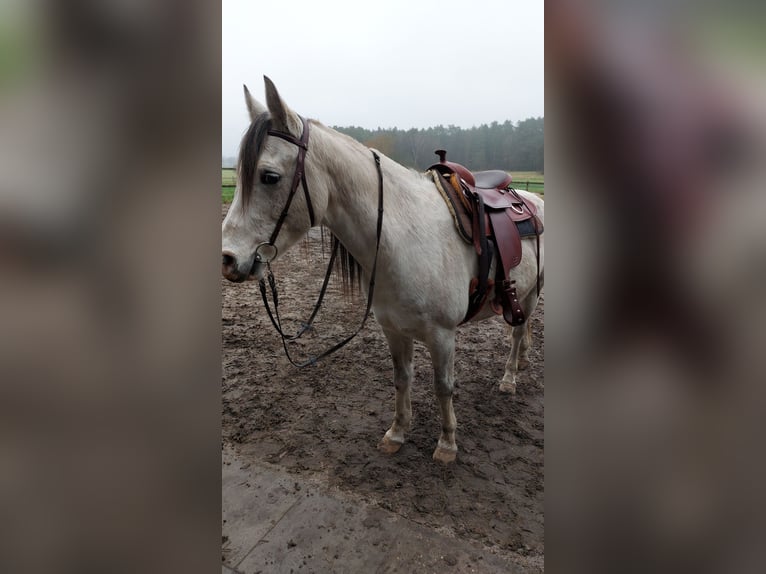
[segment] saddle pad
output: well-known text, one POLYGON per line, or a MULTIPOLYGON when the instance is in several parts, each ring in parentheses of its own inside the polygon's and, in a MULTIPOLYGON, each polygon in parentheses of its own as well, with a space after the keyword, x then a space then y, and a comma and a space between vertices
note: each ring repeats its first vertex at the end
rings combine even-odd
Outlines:
POLYGON ((429 171, 437 189, 445 202, 456 226, 458 232, 462 239, 468 244, 472 244, 471 220, 460 203, 454 199, 454 191, 450 183, 445 180, 440 172, 433 170, 429 171), (447 191, 452 189, 453 193, 447 191))
POLYGON ((538 223, 541 235, 543 231, 543 225, 535 215, 534 219, 528 219, 523 221, 519 221, 515 222, 521 238, 530 237, 534 237, 538 234, 535 228, 534 220, 535 219, 538 219, 538 223))

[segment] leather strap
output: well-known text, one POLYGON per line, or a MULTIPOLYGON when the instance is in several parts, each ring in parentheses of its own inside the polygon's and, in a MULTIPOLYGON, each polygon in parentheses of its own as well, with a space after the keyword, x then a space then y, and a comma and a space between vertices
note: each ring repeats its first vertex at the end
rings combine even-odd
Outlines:
POLYGON ((478 281, 476 290, 469 300, 469 305, 464 322, 477 313, 480 309, 485 299, 488 287, 489 279, 489 272, 493 255, 492 245, 488 240, 485 225, 486 221, 483 202, 479 196, 474 194, 472 198, 477 216, 474 217, 474 242, 478 257, 478 281))
POLYGON ((292 143, 298 147, 298 152, 294 174, 290 192, 287 200, 269 240, 269 244, 274 245, 283 224, 287 216, 289 209, 299 185, 303 184, 304 194, 308 209, 311 227, 315 226, 315 219, 313 207, 310 197, 309 191, 305 176, 305 155, 308 149, 309 133, 309 123, 304 117, 300 116, 303 126, 302 134, 300 139, 295 138, 292 134, 275 130, 269 130, 268 134, 292 143))
POLYGON ((275 313, 278 317, 277 306, 278 308, 278 293, 274 277, 269 265, 268 281, 271 289, 275 312, 273 314, 266 295, 266 286, 263 280, 259 281, 259 286, 264 305, 272 324, 284 341, 293 341, 299 339, 304 333, 312 328, 316 316, 321 307, 329 282, 333 267, 337 254, 339 245, 337 241, 333 243, 333 247, 321 289, 313 310, 308 320, 301 324, 300 330, 294 335, 285 335, 281 327, 281 323, 275 319, 275 313))
POLYGON ((512 220, 508 223, 509 217, 506 211, 497 211, 489 210, 489 218, 493 236, 498 247, 498 256, 502 262, 502 268, 507 279, 511 269, 519 264, 521 260, 521 241, 518 229, 512 220))

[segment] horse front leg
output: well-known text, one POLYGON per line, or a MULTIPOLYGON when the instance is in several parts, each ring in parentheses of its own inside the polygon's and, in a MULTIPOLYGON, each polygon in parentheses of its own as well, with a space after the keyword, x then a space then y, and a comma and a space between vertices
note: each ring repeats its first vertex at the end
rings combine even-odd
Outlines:
POLYGON ((387 454, 396 453, 401 447, 405 439, 404 434, 410 427, 412 416, 410 393, 411 384, 413 377, 413 342, 412 338, 402 336, 384 329, 384 333, 387 339, 393 360, 394 370, 394 384, 396 391, 395 413, 393 422, 378 445, 379 450, 387 454))
POLYGON ((436 448, 433 454, 433 459, 445 463, 451 463, 456 459, 457 447, 455 439, 456 419, 454 412, 452 398, 454 390, 454 364, 455 342, 454 332, 443 332, 432 340, 427 342, 431 356, 434 372, 434 387, 441 413, 442 429, 436 448))

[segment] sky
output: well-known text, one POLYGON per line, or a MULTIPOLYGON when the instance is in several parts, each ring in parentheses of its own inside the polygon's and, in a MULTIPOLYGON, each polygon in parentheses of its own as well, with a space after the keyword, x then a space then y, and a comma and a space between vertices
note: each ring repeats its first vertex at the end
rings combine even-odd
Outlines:
POLYGON ((543 0, 390 0, 374 2, 362 0, 270 0, 266 1, 222 0, 222 155, 234 156, 249 122, 244 102, 242 85, 246 83, 254 97, 265 104, 263 76, 271 77, 286 104, 299 113, 328 125, 409 129, 451 124, 465 128, 488 123, 544 116, 543 0))

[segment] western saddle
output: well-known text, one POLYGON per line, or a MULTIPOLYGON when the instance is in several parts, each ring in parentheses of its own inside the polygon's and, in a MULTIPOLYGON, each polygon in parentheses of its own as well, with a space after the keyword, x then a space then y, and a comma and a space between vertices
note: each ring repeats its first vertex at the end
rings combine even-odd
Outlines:
POLYGON ((446 161, 446 150, 435 150, 441 161, 429 168, 437 188, 447 204, 460 235, 466 242, 473 245, 477 253, 479 266, 478 277, 473 278, 469 290, 469 307, 462 322, 466 322, 476 315, 484 305, 493 286, 495 290, 494 312, 502 313, 506 322, 514 326, 524 323, 526 318, 517 296, 515 281, 510 279, 510 270, 521 262, 522 253, 521 238, 535 236, 537 245, 537 291, 539 296, 539 238, 543 231, 543 225, 536 213, 536 207, 522 198, 511 186, 512 177, 504 171, 496 170, 472 172, 460 164, 446 161), (494 280, 489 279, 491 261, 496 254, 497 260, 494 280))

